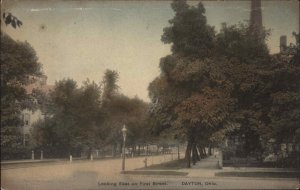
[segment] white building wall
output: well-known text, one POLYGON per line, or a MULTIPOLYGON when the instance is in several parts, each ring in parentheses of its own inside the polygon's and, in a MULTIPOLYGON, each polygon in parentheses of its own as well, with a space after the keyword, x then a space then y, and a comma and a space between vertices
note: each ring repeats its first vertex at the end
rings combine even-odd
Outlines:
POLYGON ((23 133, 25 134, 29 134, 31 129, 36 122, 41 119, 44 119, 44 115, 43 117, 41 110, 32 111, 30 110, 26 109, 22 111, 23 125, 23 133))

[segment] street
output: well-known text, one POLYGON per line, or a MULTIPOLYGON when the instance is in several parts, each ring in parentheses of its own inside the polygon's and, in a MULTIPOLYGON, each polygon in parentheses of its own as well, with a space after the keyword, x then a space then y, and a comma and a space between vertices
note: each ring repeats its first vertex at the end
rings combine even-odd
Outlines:
MULTIPOLYGON (((215 166, 215 160, 211 159, 203 160, 199 162, 192 169, 180 169, 175 171, 182 172, 188 172, 189 174, 184 176, 166 175, 142 175, 120 174, 121 168, 121 159, 113 159, 109 160, 80 161, 71 163, 65 162, 40 164, 35 166, 24 168, 1 168, 1 185, 4 190, 28 190, 77 189, 155 189, 243 189, 295 189, 299 186, 299 181, 296 179, 257 178, 223 177, 215 177, 213 172, 218 169, 210 168, 215 166)), ((126 160, 126 171, 144 167, 144 157, 138 157, 134 158, 130 158, 126 160)), ((148 165, 157 164, 172 160, 171 155, 162 155, 158 156, 148 157, 148 165)))

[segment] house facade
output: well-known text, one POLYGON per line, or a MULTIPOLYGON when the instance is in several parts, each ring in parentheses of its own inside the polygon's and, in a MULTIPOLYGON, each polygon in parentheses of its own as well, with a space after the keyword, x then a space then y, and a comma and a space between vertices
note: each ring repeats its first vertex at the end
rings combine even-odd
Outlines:
MULTIPOLYGON (((23 145, 27 147, 30 137, 31 130, 33 126, 37 121, 42 120, 44 119, 44 115, 40 109, 37 109, 33 111, 28 109, 24 109, 21 113, 22 124, 21 129, 23 145)), ((48 85, 47 82, 47 76, 43 75, 39 77, 32 77, 33 82, 25 87, 26 93, 28 94, 32 94, 35 89, 40 91, 47 95, 54 87, 53 85, 48 85)))

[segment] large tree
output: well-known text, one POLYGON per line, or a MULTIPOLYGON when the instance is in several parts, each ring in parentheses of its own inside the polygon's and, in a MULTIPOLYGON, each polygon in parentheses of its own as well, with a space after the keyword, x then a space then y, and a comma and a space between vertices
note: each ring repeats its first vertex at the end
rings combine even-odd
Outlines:
POLYGON ((100 86, 94 82, 87 80, 83 83, 82 87, 78 89, 76 82, 70 79, 66 79, 56 82, 54 89, 50 94, 49 101, 47 105, 47 113, 48 117, 45 121, 37 123, 33 132, 36 144, 42 148, 48 145, 57 150, 68 150, 64 152, 72 154, 73 149, 78 151, 83 150, 88 151, 88 156, 90 156, 92 150, 99 147, 103 144, 104 132, 101 126, 103 121, 103 116, 101 108, 101 91, 100 86), (48 135, 52 133, 52 136, 48 135))
POLYGON ((105 116, 103 126, 108 134, 105 139, 105 143, 113 145, 113 152, 115 152, 118 145, 122 145, 122 140, 121 129, 124 124, 126 124, 128 129, 127 141, 127 145, 133 148, 137 145, 145 143, 148 139, 150 134, 147 133, 148 129, 148 125, 146 121, 147 118, 148 104, 136 97, 134 98, 130 98, 118 92, 119 88, 117 84, 119 76, 117 72, 111 70, 107 70, 104 75, 103 82, 102 111, 105 116))
POLYGON ((227 122, 230 111, 234 100, 230 97, 231 83, 225 80, 225 77, 222 71, 222 59, 218 59, 214 57, 217 52, 215 32, 213 27, 209 26, 204 15, 205 9, 200 2, 197 7, 191 7, 184 1, 174 1, 171 5, 175 13, 174 19, 170 20, 171 26, 164 29, 164 33, 161 40, 166 43, 172 43, 172 50, 173 54, 161 59, 160 66, 162 73, 149 85, 150 96, 153 103, 152 114, 158 121, 158 125, 161 130, 169 128, 173 128, 177 130, 181 133, 183 132, 188 143, 186 153, 187 167, 190 167, 190 155, 193 148, 193 155, 197 154, 197 144, 202 143, 207 143, 207 139, 209 139, 209 135, 218 130, 223 123, 227 122))
POLYGON ((165 43, 172 43, 172 52, 175 54, 180 54, 184 56, 191 56, 200 58, 204 58, 212 54, 214 43, 215 32, 213 27, 207 24, 207 20, 205 16, 205 9, 202 3, 198 3, 198 7, 189 6, 185 0, 181 1, 174 1, 171 6, 175 13, 174 19, 169 20, 170 26, 165 28, 161 40, 165 43))
POLYGON ((74 155, 80 151, 87 152, 89 157, 94 149, 101 149, 113 144, 114 152, 117 145, 121 145, 122 141, 121 128, 125 123, 128 128, 128 135, 127 142, 130 147, 147 140, 147 136, 146 132, 147 128, 146 118, 148 106, 145 102, 137 98, 129 98, 119 93, 117 84, 118 76, 117 71, 107 70, 104 75, 103 83, 98 84, 86 80, 81 87, 77 87, 77 83, 71 79, 66 79, 56 82, 54 89, 50 94, 46 107, 45 112, 47 116, 46 120, 38 122, 34 128, 33 132, 34 140, 33 142, 36 148, 42 148, 45 150, 52 149, 56 151, 57 156, 65 156, 70 153, 74 155))
MULTIPOLYGON (((296 132, 296 130, 300 128, 299 122, 300 118, 300 74, 300 70, 299 57, 300 53, 299 39, 299 35, 295 34, 296 39, 296 43, 288 46, 286 50, 278 54, 273 56, 273 64, 271 68, 267 72, 269 77, 273 84, 269 86, 270 92, 270 105, 268 115, 269 120, 266 126, 266 130, 262 131, 263 137, 268 138, 272 138, 276 140, 277 145, 281 143, 294 143, 296 132)), ((277 146, 277 150, 281 147, 277 146)))
POLYGON ((161 73, 149 86, 150 95, 152 102, 152 113, 157 121, 158 131, 171 128, 185 134, 188 144, 186 154, 187 166, 190 167, 190 152, 197 154, 195 145, 200 144, 217 143, 216 137, 225 137, 228 132, 234 132, 245 138, 244 148, 246 153, 256 151, 259 147, 259 132, 257 128, 266 122, 263 117, 267 115, 270 102, 270 93, 266 86, 269 82, 264 71, 271 66, 271 58, 266 43, 269 32, 264 30, 258 35, 247 26, 243 24, 228 26, 224 23, 221 30, 218 34, 206 23, 205 10, 201 2, 197 7, 191 7, 184 1, 174 1, 171 5, 176 14, 170 22, 170 26, 164 29, 162 41, 166 43, 172 43, 172 54, 162 58, 160 63, 161 73))
POLYGON ((40 76, 42 73, 41 69, 41 65, 38 61, 35 51, 29 43, 16 41, 11 38, 7 35, 1 31, 1 147, 6 147, 10 148, 18 146, 21 144, 20 137, 20 129, 17 128, 21 125, 20 111, 26 108, 31 109, 35 108, 34 104, 33 97, 26 93, 25 86, 33 82, 34 78, 40 76))

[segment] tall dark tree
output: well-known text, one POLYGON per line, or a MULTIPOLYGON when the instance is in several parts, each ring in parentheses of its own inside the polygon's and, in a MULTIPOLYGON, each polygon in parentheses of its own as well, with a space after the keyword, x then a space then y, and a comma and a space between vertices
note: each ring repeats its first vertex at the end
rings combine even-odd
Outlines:
POLYGON ((111 70, 106 70, 104 74, 103 81, 103 100, 104 102, 109 101, 109 99, 113 97, 113 96, 117 94, 119 87, 117 84, 119 77, 119 73, 118 75, 117 71, 111 70))
POLYGON ((204 134, 203 137, 207 139, 211 133, 220 127, 227 120, 233 101, 230 96, 230 90, 233 86, 225 80, 225 76, 222 72, 222 59, 213 58, 217 51, 215 32, 213 28, 207 24, 206 17, 204 16, 205 10, 201 2, 197 7, 191 7, 184 1, 174 1, 171 5, 175 13, 175 17, 170 22, 171 26, 164 29, 164 33, 161 40, 166 43, 172 43, 172 50, 173 54, 161 59, 160 66, 162 74, 153 81, 149 87, 149 93, 153 103, 152 109, 152 113, 158 122, 158 127, 162 130, 172 128, 185 134, 185 137, 188 142, 186 154, 187 163, 187 167, 190 167, 190 160, 191 151, 196 149, 197 142, 204 142, 199 140, 201 137, 200 133, 204 134))
POLYGON ((37 123, 34 129, 33 134, 36 146, 42 146, 49 145, 51 149, 56 149, 57 154, 62 154, 59 156, 65 156, 68 154, 73 154, 79 151, 87 151, 89 157, 93 149, 98 148, 102 146, 105 134, 102 128, 103 115, 101 109, 101 90, 99 85, 94 82, 87 80, 83 83, 82 87, 78 89, 76 82, 70 79, 66 79, 56 82, 54 90, 50 94, 49 102, 47 105, 47 111, 48 117, 45 121, 37 123), (48 135, 52 133, 52 136, 48 135))
POLYGON ((273 63, 272 67, 268 71, 268 76, 272 81, 272 85, 270 85, 270 109, 268 113, 269 122, 267 123, 266 128, 269 130, 262 131, 263 135, 276 140, 278 150, 281 143, 294 143, 296 132, 296 130, 300 128, 299 122, 300 118, 300 74, 300 68, 299 59, 300 55, 299 51, 300 47, 299 44, 298 35, 294 33, 296 39, 296 43, 288 46, 287 50, 278 54, 273 56, 273 63))
POLYGON ((254 35, 257 33, 252 33, 251 27, 247 24, 240 23, 236 25, 227 25, 226 23, 222 23, 221 31, 217 34, 216 39, 216 44, 217 53, 221 56, 225 56, 229 58, 234 58, 245 64, 255 64, 262 65, 270 62, 270 56, 268 47, 266 41, 270 34, 270 30, 261 29, 260 35, 254 35))
POLYGON ((241 137, 245 137, 246 142, 243 148, 247 154, 255 151, 260 148, 260 136, 258 128, 269 121, 265 117, 268 113, 268 108, 271 104, 266 73, 271 64, 271 58, 266 43, 269 32, 263 29, 260 36, 255 36, 250 30, 248 25, 241 24, 230 26, 223 24, 222 29, 218 34, 207 24, 204 7, 201 2, 197 7, 191 7, 184 1, 174 1, 171 5, 175 13, 174 17, 170 22, 171 26, 164 29, 162 41, 166 43, 172 43, 172 54, 162 58, 160 63, 161 73, 149 86, 149 92, 152 102, 152 113, 158 123, 158 131, 170 128, 184 132, 188 144, 186 154, 188 168, 190 164, 190 155, 193 148, 197 142, 201 146, 218 142, 217 137, 226 137, 227 133, 237 132, 241 137))
POLYGON ((77 100, 76 113, 76 119, 78 128, 76 132, 76 138, 80 138, 80 142, 84 148, 88 150, 88 157, 90 157, 92 150, 101 147, 103 144, 103 140, 105 136, 105 132, 102 126, 103 120, 103 116, 101 108, 101 98, 102 92, 99 85, 94 82, 88 80, 83 83, 83 86, 79 90, 79 96, 77 100))
POLYGON ((204 58, 211 55, 214 45, 215 32, 213 27, 212 27, 207 24, 207 20, 205 16, 205 9, 202 3, 198 3, 198 7, 192 7, 188 5, 186 1, 174 1, 171 6, 175 13, 174 19, 168 20, 171 26, 164 28, 164 33, 161 38, 162 42, 167 43, 172 43, 172 52, 175 54, 180 54, 184 56, 192 55, 194 57, 204 58))
POLYGON ((41 65, 38 61, 35 51, 28 42, 21 42, 15 41, 7 35, 1 31, 1 147, 12 147, 19 146, 21 142, 19 131, 21 130, 17 128, 21 125, 20 111, 26 108, 30 109, 34 109, 35 105, 32 96, 26 93, 25 86, 33 82, 34 78, 40 76, 42 73, 41 69, 41 65))
POLYGON ((125 96, 118 92, 119 88, 117 84, 119 75, 116 71, 108 70, 105 73, 104 78, 102 102, 102 109, 105 116, 103 126, 106 130, 108 135, 106 136, 105 141, 107 145, 109 144, 113 145, 113 152, 115 153, 118 146, 120 147, 122 140, 121 129, 124 124, 126 124, 128 129, 127 144, 129 146, 135 147, 135 145, 143 143, 146 141, 149 134, 146 134, 147 128, 146 117, 147 115, 148 105, 144 102, 136 97, 137 98, 129 98, 125 96))

